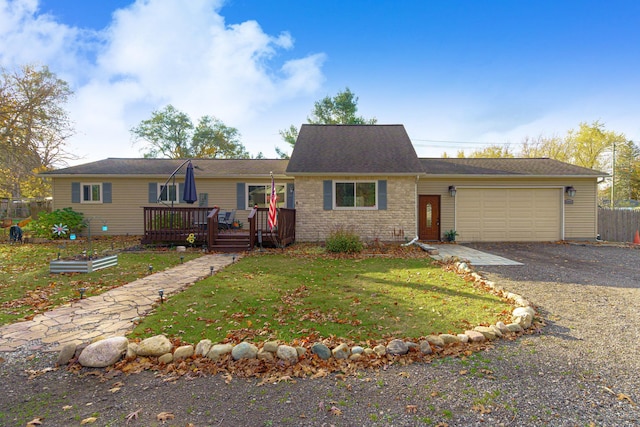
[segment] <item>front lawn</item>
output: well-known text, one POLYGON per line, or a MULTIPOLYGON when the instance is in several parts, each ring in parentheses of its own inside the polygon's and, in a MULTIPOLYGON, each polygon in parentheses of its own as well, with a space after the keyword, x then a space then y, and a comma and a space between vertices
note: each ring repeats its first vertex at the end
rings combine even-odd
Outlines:
POLYGON ((160 271, 180 263, 180 256, 184 256, 184 262, 201 255, 201 252, 183 253, 179 254, 174 251, 130 251, 130 247, 139 245, 139 238, 123 238, 96 239, 92 241, 92 250, 99 254, 119 252, 118 265, 90 273, 49 274, 49 261, 55 259, 76 256, 87 250, 87 242, 82 240, 53 242, 37 244, 0 244, 0 325, 31 318, 35 315, 80 298, 79 288, 85 288, 85 297, 99 294, 115 287, 121 286, 149 274, 149 265, 153 265, 153 272, 160 271))
POLYGON ((311 337, 335 337, 359 342, 394 337, 416 338, 433 333, 459 333, 480 324, 487 324, 506 319, 511 307, 499 298, 473 286, 455 274, 445 271, 417 249, 408 249, 398 256, 330 257, 319 248, 315 253, 297 253, 295 249, 284 252, 253 253, 212 276, 197 283, 188 289, 170 298, 137 326, 132 335, 140 338, 162 333, 194 344, 205 337, 217 343, 226 339, 237 341, 248 338, 256 341, 274 339, 290 342, 311 337))

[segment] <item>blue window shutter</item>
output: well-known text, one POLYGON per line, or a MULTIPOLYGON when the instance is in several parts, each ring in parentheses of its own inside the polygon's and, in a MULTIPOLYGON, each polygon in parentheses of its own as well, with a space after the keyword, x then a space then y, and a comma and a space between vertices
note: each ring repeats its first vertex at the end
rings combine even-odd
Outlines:
POLYGON ((324 180, 323 183, 323 209, 326 210, 332 210, 333 204, 333 198, 332 194, 333 184, 332 180, 324 180))
POLYGON ((178 193, 177 198, 176 202, 179 203, 183 202, 184 188, 184 183, 179 183, 178 190, 179 188, 179 195, 178 193))
POLYGON ((155 183, 149 183, 148 186, 149 192, 148 190, 149 195, 148 200, 149 203, 157 203, 158 197, 157 190, 158 192, 158 187, 157 183, 153 182, 155 183))
POLYGON ((295 209, 295 196, 294 183, 287 183, 286 186, 286 191, 287 205, 286 207, 290 209, 295 209))
POLYGON ((245 198, 246 200, 245 191, 245 183, 241 182, 237 183, 237 205, 236 209, 239 210, 244 210, 247 208, 245 204, 245 198))
POLYGON ((112 184, 108 182, 104 182, 106 183, 102 183, 102 192, 103 190, 102 198, 103 203, 112 203, 112 184))
POLYGON ((385 180, 379 180, 378 183, 378 209, 381 210, 386 210, 387 208, 387 181, 385 180))
POLYGON ((81 194, 80 183, 78 182, 72 182, 71 185, 71 202, 74 203, 80 203, 81 201, 81 194))

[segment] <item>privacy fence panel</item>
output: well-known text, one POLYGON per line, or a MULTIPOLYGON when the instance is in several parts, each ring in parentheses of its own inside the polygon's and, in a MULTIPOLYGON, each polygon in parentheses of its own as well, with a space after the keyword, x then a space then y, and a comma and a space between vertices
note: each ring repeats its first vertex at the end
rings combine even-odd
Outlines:
POLYGON ((598 215, 598 232, 603 240, 607 241, 626 242, 633 242, 636 231, 640 229, 640 210, 634 210, 599 208, 598 215))

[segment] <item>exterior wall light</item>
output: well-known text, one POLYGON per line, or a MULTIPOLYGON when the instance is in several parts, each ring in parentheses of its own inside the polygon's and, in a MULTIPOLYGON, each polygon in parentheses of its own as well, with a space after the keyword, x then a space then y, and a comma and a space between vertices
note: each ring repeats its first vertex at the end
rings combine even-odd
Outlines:
POLYGON ((452 185, 448 187, 448 191, 451 197, 455 197, 457 190, 455 186, 452 185))
POLYGON ((568 196, 572 198, 575 197, 576 193, 576 189, 572 186, 569 186, 565 188, 565 191, 568 196))

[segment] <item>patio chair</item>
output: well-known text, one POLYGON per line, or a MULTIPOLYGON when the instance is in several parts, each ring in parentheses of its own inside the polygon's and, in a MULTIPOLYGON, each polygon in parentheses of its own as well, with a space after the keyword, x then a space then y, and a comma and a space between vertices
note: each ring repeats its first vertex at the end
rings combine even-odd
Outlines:
POLYGON ((223 220, 219 220, 219 226, 220 228, 224 228, 228 230, 230 230, 234 221, 235 215, 235 210, 230 210, 232 211, 227 211, 222 219, 223 220))

